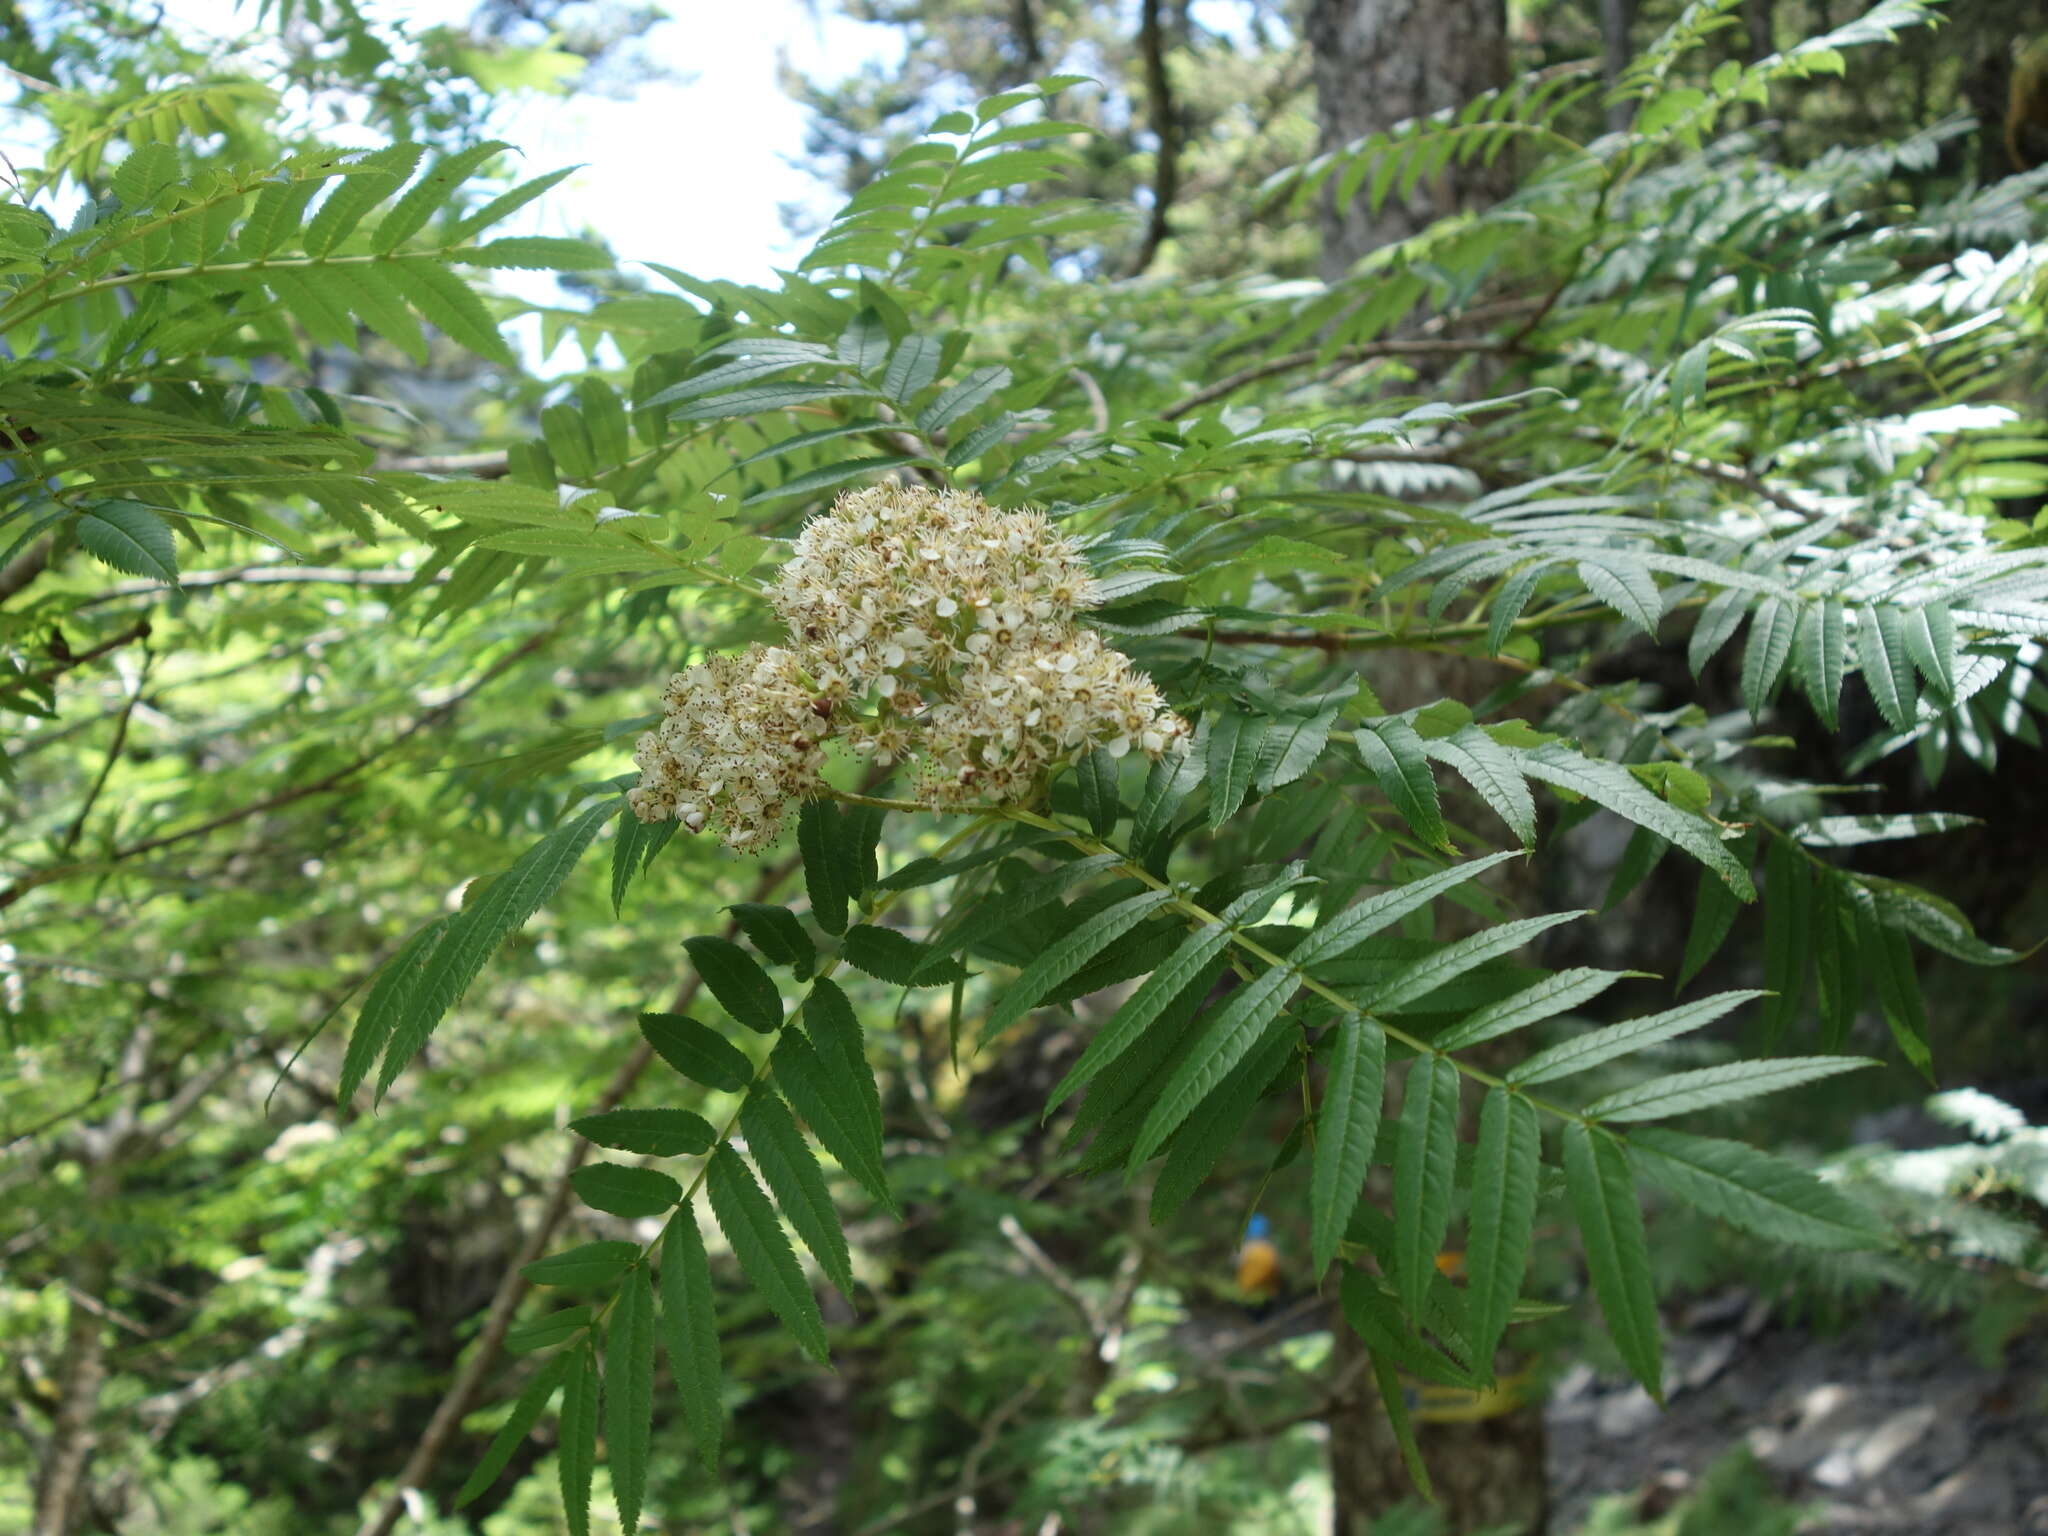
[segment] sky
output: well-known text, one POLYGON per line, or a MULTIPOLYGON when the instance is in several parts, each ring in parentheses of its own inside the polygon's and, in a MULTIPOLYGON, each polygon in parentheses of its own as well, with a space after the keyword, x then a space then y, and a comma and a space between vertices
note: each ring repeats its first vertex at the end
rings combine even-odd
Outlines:
MULTIPOLYGON (((795 162, 803 150, 803 112, 778 83, 778 53, 805 72, 830 78, 850 73, 867 59, 900 57, 900 32, 849 21, 820 4, 814 16, 802 0, 668 0, 672 19, 646 35, 645 52, 680 78, 640 87, 624 102, 583 95, 526 98, 505 119, 500 135, 521 148, 533 174, 580 161, 585 167, 535 205, 525 233, 574 233, 586 226, 601 231, 624 260, 656 260, 702 277, 763 281, 775 266, 790 266, 807 243, 790 239, 782 227, 779 204, 818 203, 826 194, 795 162)), ((256 26, 252 0, 167 0, 164 18, 187 35, 238 36, 256 26)), ((471 0, 374 0, 363 8, 373 16, 401 16, 413 28, 467 19, 471 0)))

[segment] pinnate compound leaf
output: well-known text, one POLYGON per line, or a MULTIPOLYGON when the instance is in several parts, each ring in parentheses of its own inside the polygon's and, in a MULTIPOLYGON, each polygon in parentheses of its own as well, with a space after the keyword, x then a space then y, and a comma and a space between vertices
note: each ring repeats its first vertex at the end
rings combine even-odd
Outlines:
POLYGON ((1596 1120, 1641 1121, 1663 1118, 1794 1088, 1826 1077, 1877 1064, 1866 1058, 1824 1056, 1820 1057, 1788 1057, 1736 1063, 1669 1074, 1604 1096, 1587 1107, 1585 1113, 1596 1120))
POLYGON ((770 1202, 750 1170, 730 1146, 720 1146, 710 1159, 707 1186, 714 1214, 748 1280, 789 1329, 805 1352, 822 1365, 827 1360, 828 1346, 821 1314, 770 1202))
POLYGON ((1655 1400, 1663 1401, 1661 1336, 1645 1234, 1626 1152, 1614 1137, 1575 1121, 1566 1124, 1563 1144, 1566 1185, 1580 1232, 1594 1289, 1612 1337, 1625 1364, 1655 1400))
POLYGON ((1394 1162, 1395 1276, 1397 1289, 1411 1316, 1421 1313, 1449 1221, 1456 1153, 1460 1074, 1449 1059, 1432 1054, 1416 1058, 1404 1088, 1404 1102, 1394 1162))
POLYGON ((1882 1245, 1890 1234, 1867 1211, 1810 1172, 1779 1157, 1735 1141, 1684 1134, 1659 1127, 1644 1127, 1629 1134, 1629 1156, 1637 1170, 1705 1214, 1774 1241, 1827 1249, 1863 1249, 1882 1245))
POLYGON ((1335 1023, 1336 1041, 1317 1125, 1317 1136, 1311 1176, 1311 1241, 1312 1277, 1320 1277, 1335 1256, 1369 1169, 1382 1113, 1385 1083, 1385 1034, 1374 1021, 1345 1014, 1335 1023))
POLYGON ((512 1456, 533 1429, 546 1406, 568 1376, 576 1357, 571 1351, 549 1359, 531 1379, 514 1404, 510 1414, 455 1497, 452 1507, 460 1508, 474 1500, 492 1484, 509 1463, 512 1456))
POLYGON ((595 1163, 575 1171, 571 1176, 571 1184, 584 1205, 628 1219, 660 1214, 674 1206, 682 1197, 682 1187, 674 1178, 655 1170, 610 1163, 595 1163))
POLYGON ((684 946, 706 987, 736 1021, 760 1033, 773 1034, 783 1026, 782 1000, 774 982, 753 958, 732 941, 716 935, 703 935, 684 940, 684 946))
POLYGON ((1507 1073, 1508 1083, 1523 1086, 1574 1075, 1705 1026, 1744 1002, 1762 995, 1758 990, 1719 993, 1673 1009, 1593 1030, 1534 1054, 1507 1073))
POLYGON ((572 1121, 569 1129, 595 1144, 614 1150, 662 1157, 691 1156, 706 1153, 717 1140, 713 1127, 699 1115, 687 1110, 670 1108, 615 1109, 572 1121))
POLYGON ((736 1092, 744 1089, 753 1077, 754 1067, 747 1057, 720 1034, 686 1015, 668 1013, 642 1013, 639 1018, 640 1030, 650 1047, 672 1068, 688 1079, 714 1089, 736 1092))
POLYGON ((653 1288, 647 1265, 637 1263, 622 1286, 608 1326, 605 1376, 606 1442, 615 1502, 626 1536, 636 1533, 645 1495, 651 1435, 655 1341, 653 1288))
POLYGON ((850 1255, 824 1175, 787 1106, 772 1092, 757 1088, 741 1107, 740 1123, 748 1150, 785 1216, 841 1293, 851 1298, 853 1288, 850 1255))
POLYGON ((693 1209, 685 1209, 672 1219, 663 1238, 660 1282, 661 1312, 671 1371, 700 1458, 708 1470, 717 1467, 723 1427, 722 1368, 708 1259, 693 1209))
POLYGON ((1481 1110, 1473 1171, 1467 1262, 1471 1364, 1477 1372, 1490 1372, 1493 1356, 1519 1296, 1534 1226, 1540 1158, 1540 1132, 1535 1107, 1525 1098, 1501 1086, 1489 1091, 1481 1110))

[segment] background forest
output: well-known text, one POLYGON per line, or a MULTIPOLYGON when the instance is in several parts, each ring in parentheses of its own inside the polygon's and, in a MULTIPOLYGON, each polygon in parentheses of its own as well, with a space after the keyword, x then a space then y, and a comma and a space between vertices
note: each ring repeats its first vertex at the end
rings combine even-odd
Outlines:
MULTIPOLYGON (((691 272, 564 214, 577 169, 501 136, 535 98, 702 88, 690 5, 491 0, 443 19, 346 0, 247 3, 227 43, 168 4, 0 4, 0 1533, 664 1533, 2048 1532, 2048 1035, 2043 1028, 2048 446, 2039 358, 2048 330, 2048 0, 843 0, 881 43, 854 69, 786 74, 818 196, 784 211, 807 253, 759 283, 691 272), (769 793, 699 772, 676 819, 641 821, 674 673, 761 651, 801 673, 771 749, 804 786, 768 847, 731 851, 769 793), (796 576, 844 494, 906 521, 905 561, 1045 562, 978 610, 974 576, 890 620, 796 576), (1038 718, 1120 652, 1164 700, 1054 740, 1038 718), (965 749, 938 731, 992 643, 1032 659, 965 749)), ((730 147, 648 127, 633 164, 646 202, 707 222, 691 173, 730 147)), ((768 751, 755 684, 718 684, 734 758, 768 751)))

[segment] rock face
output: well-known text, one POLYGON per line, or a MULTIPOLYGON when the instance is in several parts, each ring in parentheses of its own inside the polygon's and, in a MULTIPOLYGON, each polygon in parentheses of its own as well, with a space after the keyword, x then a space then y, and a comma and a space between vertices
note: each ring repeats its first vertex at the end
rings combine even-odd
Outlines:
POLYGON ((1760 1463, 1777 1475, 1784 1495, 1813 1511, 1809 1531, 1899 1533, 1903 1536, 2048 1536, 2048 1339, 2036 1332, 2015 1342, 1995 1369, 1977 1364, 1955 1325, 1928 1319, 1900 1302, 1878 1301, 1840 1332, 1827 1334, 1778 1323, 1734 1293, 1694 1308, 1671 1338, 1667 1412, 1660 1415, 1639 1387, 1577 1370, 1558 1383, 1549 1406, 1551 1488, 1560 1529, 1572 1529, 1597 1496, 1643 1488, 1678 1494, 1718 1458, 1745 1441, 1760 1463))

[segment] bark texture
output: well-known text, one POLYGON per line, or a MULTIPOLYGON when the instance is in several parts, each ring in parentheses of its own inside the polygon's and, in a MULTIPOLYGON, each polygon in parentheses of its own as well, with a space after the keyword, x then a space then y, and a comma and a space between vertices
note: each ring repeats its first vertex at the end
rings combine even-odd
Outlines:
MULTIPOLYGON (((1321 148, 1328 151, 1402 121, 1460 105, 1507 82, 1506 0, 1309 0, 1305 23, 1318 102, 1321 148)), ((1441 177, 1420 183, 1409 198, 1391 197, 1374 213, 1362 198, 1339 208, 1328 195, 1322 207, 1324 276, 1335 279, 1370 251, 1413 234, 1448 212, 1493 199, 1502 189, 1501 172, 1477 164, 1449 166, 1441 177)))

